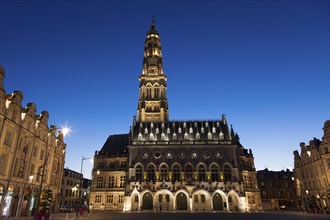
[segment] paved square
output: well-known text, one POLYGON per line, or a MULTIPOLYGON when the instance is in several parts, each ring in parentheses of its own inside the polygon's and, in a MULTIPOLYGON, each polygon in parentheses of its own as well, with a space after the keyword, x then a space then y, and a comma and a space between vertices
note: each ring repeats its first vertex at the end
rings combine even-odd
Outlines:
POLYGON ((313 214, 297 213, 278 212, 274 213, 269 212, 251 213, 196 213, 146 213, 137 212, 133 213, 105 213, 93 214, 83 219, 90 220, 90 219, 97 220, 107 220, 105 219, 114 220, 135 220, 139 219, 144 220, 234 220, 280 220, 321 220, 330 219, 330 215, 313 214))

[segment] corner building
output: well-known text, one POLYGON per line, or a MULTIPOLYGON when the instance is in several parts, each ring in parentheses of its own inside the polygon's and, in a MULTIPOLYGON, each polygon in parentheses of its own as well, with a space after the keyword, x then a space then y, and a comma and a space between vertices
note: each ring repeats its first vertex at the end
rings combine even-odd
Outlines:
POLYGON ((190 120, 174 121, 169 120, 168 102, 166 95, 166 84, 167 78, 163 70, 161 42, 153 20, 151 27, 146 37, 142 72, 140 78, 137 119, 135 115, 129 134, 117 135, 111 135, 101 150, 95 154, 95 159, 90 204, 93 210, 119 210, 128 211, 143 210, 166 211, 243 211, 262 210, 260 195, 257 183, 256 173, 252 151, 246 149, 240 144, 238 135, 228 124, 224 114, 219 120, 206 120, 194 121, 190 120), (126 182, 122 185, 122 181, 126 182))

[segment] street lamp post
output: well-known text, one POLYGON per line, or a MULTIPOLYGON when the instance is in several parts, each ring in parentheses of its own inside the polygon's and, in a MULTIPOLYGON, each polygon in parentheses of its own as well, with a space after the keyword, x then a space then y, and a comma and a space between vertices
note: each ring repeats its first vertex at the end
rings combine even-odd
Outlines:
POLYGON ((82 190, 83 180, 83 164, 84 160, 90 160, 94 158, 85 158, 83 155, 82 157, 81 164, 81 168, 80 172, 81 174, 81 178, 79 186, 79 202, 81 206, 82 204, 82 192, 81 188, 82 190))

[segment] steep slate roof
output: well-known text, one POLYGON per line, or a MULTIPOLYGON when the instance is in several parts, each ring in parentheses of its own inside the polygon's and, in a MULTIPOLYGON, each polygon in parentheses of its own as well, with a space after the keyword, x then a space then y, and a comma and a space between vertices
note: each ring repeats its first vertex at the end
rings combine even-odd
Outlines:
POLYGON ((224 141, 231 141, 232 137, 227 124, 220 120, 206 120, 204 121, 180 121, 158 122, 141 122, 137 121, 133 123, 133 126, 131 130, 132 134, 132 141, 182 141, 186 140, 201 141, 219 140, 224 141), (177 136, 174 139, 174 133, 177 136), (199 138, 196 137, 199 135, 199 138))
POLYGON ((129 134, 118 134, 116 135, 110 135, 99 153, 99 154, 104 155, 123 156, 128 156, 128 151, 127 147, 129 142, 129 134))

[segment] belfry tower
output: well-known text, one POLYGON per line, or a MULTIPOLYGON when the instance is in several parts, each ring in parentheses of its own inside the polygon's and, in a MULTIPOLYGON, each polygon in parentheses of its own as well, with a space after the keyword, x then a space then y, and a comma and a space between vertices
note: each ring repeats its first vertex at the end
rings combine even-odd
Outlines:
POLYGON ((155 28, 155 22, 153 18, 150 31, 147 33, 147 37, 145 43, 143 64, 143 68, 142 73, 139 77, 140 84, 139 86, 140 94, 138 104, 138 120, 141 122, 168 122, 168 103, 166 95, 166 84, 167 78, 163 71, 162 56, 161 44, 160 40, 159 35, 155 28))

